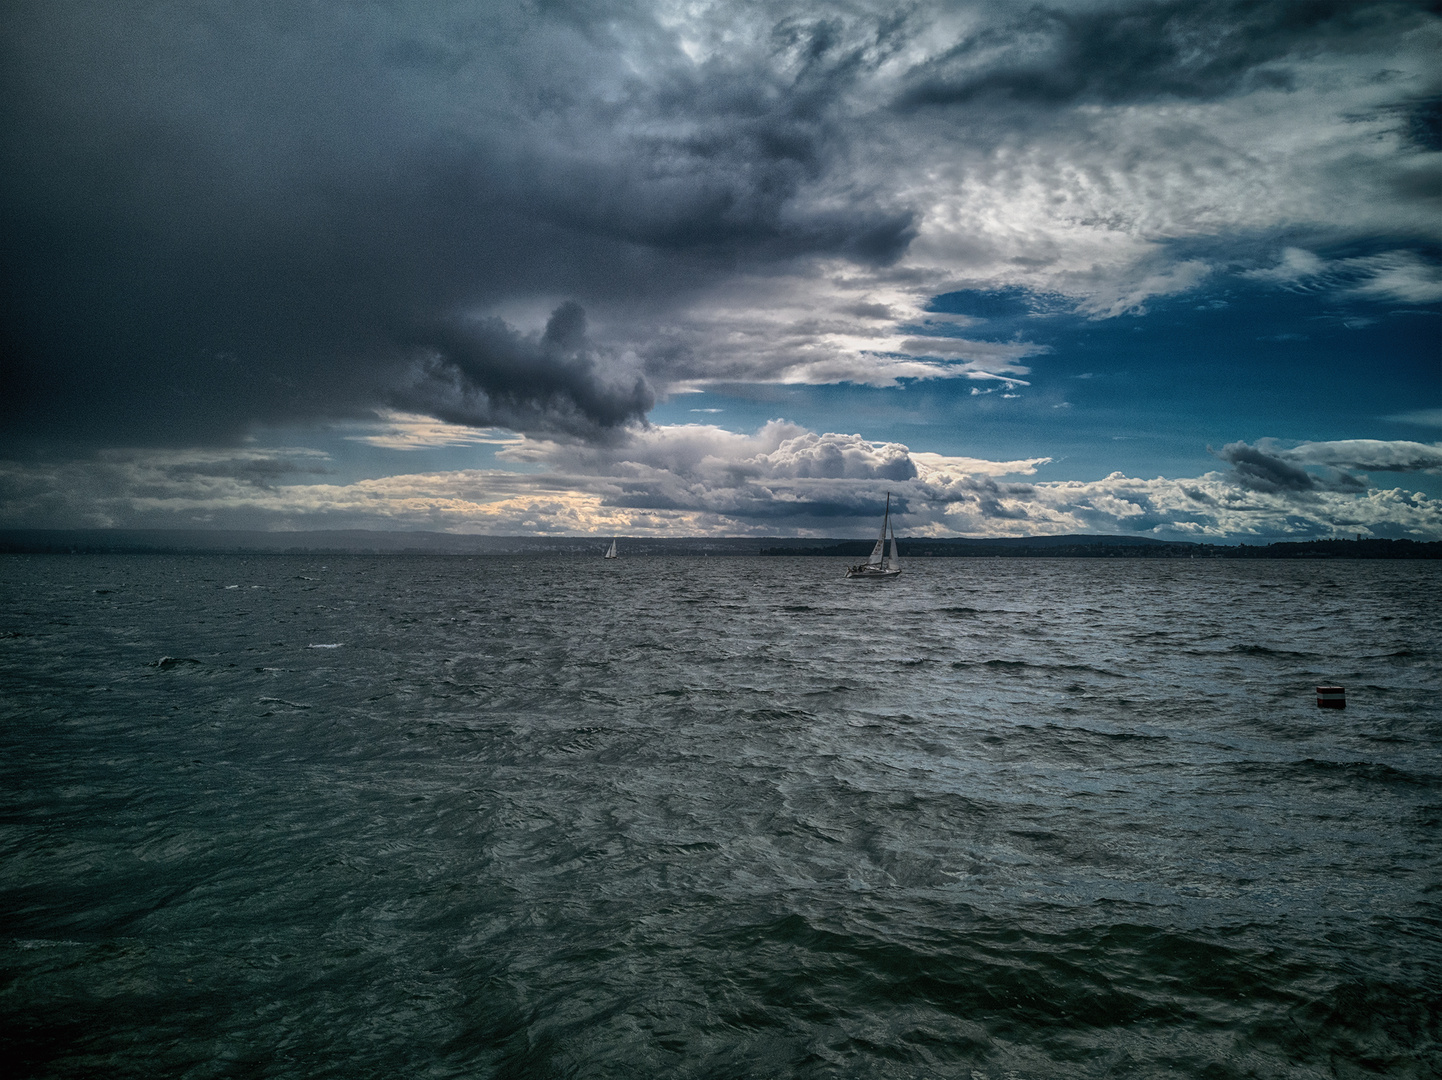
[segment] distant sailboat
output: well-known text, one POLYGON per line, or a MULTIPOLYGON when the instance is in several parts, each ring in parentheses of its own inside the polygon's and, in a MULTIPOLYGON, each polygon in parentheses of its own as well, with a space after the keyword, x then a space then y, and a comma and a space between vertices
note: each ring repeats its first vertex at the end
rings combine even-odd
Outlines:
POLYGON ((605 553, 603 558, 608 559, 618 559, 617 542, 614 538, 609 548, 605 553))
POLYGON ((880 533, 867 562, 849 567, 845 576, 849 578, 864 578, 877 579, 898 577, 901 571, 895 536, 889 525, 889 505, 890 497, 888 492, 886 507, 880 533), (890 530, 890 551, 886 554, 886 542, 890 530))

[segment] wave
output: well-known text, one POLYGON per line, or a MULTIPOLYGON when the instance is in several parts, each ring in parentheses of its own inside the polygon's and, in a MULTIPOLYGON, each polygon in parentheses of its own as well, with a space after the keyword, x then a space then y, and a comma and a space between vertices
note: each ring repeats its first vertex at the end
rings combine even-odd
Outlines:
POLYGON ((1312 652, 1278 649, 1256 644, 1234 644, 1224 651, 1229 653, 1241 655, 1270 656, 1303 659, 1315 658, 1317 654, 1312 652))
MULTIPOLYGON (((742 994, 766 1006, 795 1009, 804 998, 814 1019, 845 1027, 859 1014, 874 1019, 879 1014, 966 1017, 993 1037, 1013 1042, 1043 1042, 1065 1055, 1065 1043, 1085 1043, 1101 1032, 1123 1032, 1139 1024, 1185 1031, 1197 1022, 1263 1026, 1266 1010, 1238 1011, 1237 1002, 1294 1001, 1298 985, 1310 972, 1299 972, 1273 960, 1263 947, 1224 943, 1205 933, 1188 933, 1158 926, 1115 924, 1048 933, 995 924, 961 907, 936 915, 936 923, 868 931, 853 923, 828 926, 795 912, 764 923, 712 932, 704 944, 715 955, 771 958, 771 963, 739 966, 728 974, 742 994), (783 957, 792 977, 778 979, 777 964, 783 957)), ((905 1052, 905 1034, 892 1033, 893 1053, 905 1052)))
POLYGON ((1065 663, 1034 663, 1026 661, 999 659, 993 659, 984 661, 954 661, 950 666, 956 669, 978 667, 1007 672, 1039 671, 1044 672, 1085 672, 1111 678, 1124 679, 1130 677, 1124 674, 1087 664, 1065 663))
POLYGON ((1273 773, 1307 782, 1312 781, 1361 781, 1371 784, 1407 787, 1430 788, 1442 787, 1442 776, 1411 772, 1381 762, 1361 761, 1337 761, 1322 759, 1309 758, 1290 762, 1270 762, 1248 761, 1235 763, 1231 768, 1244 773, 1273 773))
POLYGON ((1139 741, 1155 741, 1160 742, 1171 741, 1168 735, 1156 735, 1139 732, 1121 731, 1109 732, 1086 727, 1062 725, 1047 723, 1045 729, 1064 733, 1068 735, 1084 735, 1118 742, 1139 741))

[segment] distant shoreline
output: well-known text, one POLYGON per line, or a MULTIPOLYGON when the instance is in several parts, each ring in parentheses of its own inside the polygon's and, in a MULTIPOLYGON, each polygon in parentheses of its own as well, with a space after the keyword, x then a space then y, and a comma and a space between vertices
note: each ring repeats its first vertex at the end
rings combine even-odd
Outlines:
MULTIPOLYGON (((599 556, 612 537, 513 537, 424 532, 387 532, 356 530, 284 532, 155 529, 151 530, 0 530, 0 554, 496 555, 513 554, 599 556)), ((1072 535, 981 539, 965 538, 898 538, 903 559, 941 558, 1360 559, 1442 559, 1442 542, 1380 539, 1281 541, 1258 545, 1204 544, 1128 536, 1072 535)), ((619 537, 621 557, 656 555, 701 556, 799 556, 857 558, 869 553, 874 541, 834 538, 663 537, 631 538, 619 537)))
MULTIPOLYGON (((1442 543, 1387 539, 1288 541, 1260 545, 1220 545, 1165 541, 1135 541, 1116 543, 1112 538, 1060 537, 1010 538, 1004 541, 973 539, 898 539, 904 558, 930 557, 1218 559, 1442 559, 1442 543)), ((872 549, 872 541, 844 541, 827 546, 801 549, 763 549, 761 554, 809 555, 847 557, 862 557, 872 549)))

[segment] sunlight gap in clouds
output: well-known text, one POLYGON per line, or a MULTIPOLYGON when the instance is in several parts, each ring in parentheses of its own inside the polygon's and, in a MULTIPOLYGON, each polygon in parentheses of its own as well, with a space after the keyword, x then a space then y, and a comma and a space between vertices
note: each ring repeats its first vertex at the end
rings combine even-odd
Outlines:
POLYGON ((514 446, 522 442, 522 436, 497 428, 476 428, 464 425, 447 423, 426 415, 389 410, 382 410, 374 424, 364 426, 376 429, 369 434, 350 434, 343 437, 348 440, 392 450, 415 451, 440 447, 475 445, 514 446))

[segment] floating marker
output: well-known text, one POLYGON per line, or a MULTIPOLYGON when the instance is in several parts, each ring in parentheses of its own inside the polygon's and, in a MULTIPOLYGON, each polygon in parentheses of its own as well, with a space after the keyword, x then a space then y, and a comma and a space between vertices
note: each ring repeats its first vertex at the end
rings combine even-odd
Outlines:
POLYGON ((1346 705, 1344 688, 1339 686, 1317 686, 1317 707, 1322 708, 1345 709, 1346 705))

